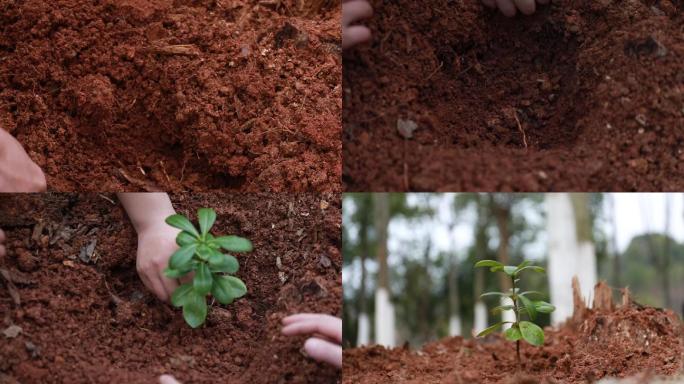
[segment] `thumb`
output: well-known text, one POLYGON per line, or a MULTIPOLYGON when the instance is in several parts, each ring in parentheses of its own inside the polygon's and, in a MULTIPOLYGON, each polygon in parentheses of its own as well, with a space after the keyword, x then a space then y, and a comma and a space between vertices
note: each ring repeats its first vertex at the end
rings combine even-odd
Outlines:
POLYGON ((169 375, 161 375, 159 378, 159 383, 162 384, 182 384, 176 380, 173 376, 169 375))
POLYGON ((315 360, 329 364, 338 368, 341 368, 342 364, 342 350, 341 346, 318 338, 312 337, 305 342, 304 349, 308 356, 309 356, 315 360))

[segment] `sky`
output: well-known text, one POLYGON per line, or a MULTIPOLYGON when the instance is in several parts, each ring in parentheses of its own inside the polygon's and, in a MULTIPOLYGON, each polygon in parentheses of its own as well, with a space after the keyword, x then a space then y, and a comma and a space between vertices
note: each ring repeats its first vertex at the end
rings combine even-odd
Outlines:
MULTIPOLYGON (((610 202, 611 197, 615 203, 614 221, 617 228, 617 245, 620 252, 624 252, 633 237, 650 231, 665 232, 666 200, 670 200, 670 235, 679 242, 684 242, 684 194, 646 193, 613 193, 606 196, 603 209, 604 215, 596 224, 603 226, 608 234, 612 234, 613 226, 613 215, 610 202)), ((460 255, 464 256, 466 250, 474 242, 473 233, 476 217, 475 211, 466 211, 457 218, 451 206, 454 194, 437 194, 432 197, 432 204, 439 209, 431 220, 411 221, 399 218, 390 222, 388 247, 390 266, 397 257, 405 247, 405 242, 414 239, 423 239, 430 235, 432 242, 432 256, 442 251, 449 251, 455 247, 460 255), (451 229, 449 223, 455 223, 451 229)), ((536 240, 525 245, 524 250, 526 256, 531 259, 545 258, 547 237, 542 230, 536 240)), ((525 212, 527 222, 545 226, 545 218, 531 209, 525 212)), ((410 194, 408 200, 410 204, 420 204, 425 202, 425 196, 421 194, 410 194)), ((345 209, 344 215, 350 214, 350 210, 345 209)), ((375 266, 368 266, 372 270, 375 266)))

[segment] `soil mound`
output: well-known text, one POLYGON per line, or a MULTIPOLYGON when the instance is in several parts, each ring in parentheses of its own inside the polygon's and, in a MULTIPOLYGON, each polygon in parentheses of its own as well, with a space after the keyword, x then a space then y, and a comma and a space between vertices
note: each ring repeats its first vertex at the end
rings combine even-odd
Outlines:
POLYGON ((258 194, 178 195, 171 197, 178 211, 192 216, 199 207, 214 207, 218 214, 216 233, 239 234, 251 239, 256 247, 253 252, 238 256, 240 267, 237 275, 248 287, 247 295, 229 306, 211 305, 205 326, 194 330, 186 325, 179 311, 151 296, 141 283, 135 268, 136 236, 122 209, 108 200, 114 196, 46 194, 0 196, 0 226, 7 234, 9 255, 0 261, 0 383, 154 383, 159 374, 171 373, 184 383, 334 383, 339 381, 339 371, 306 358, 301 351, 305 337, 290 338, 280 335, 280 320, 287 315, 300 312, 315 312, 339 315, 341 311, 340 196, 332 194, 291 196, 258 194))
POLYGON ((434 0, 427 6, 418 1, 404 0, 396 2, 372 1, 376 13, 369 25, 374 32, 373 44, 344 54, 344 180, 347 190, 528 191, 571 190, 594 191, 655 191, 684 189, 681 163, 684 116, 684 42, 681 38, 684 18, 682 2, 669 0, 597 1, 593 0, 565 1, 542 7, 534 16, 509 19, 484 7, 479 0, 460 1, 434 0), (399 119, 414 121, 418 127, 408 140, 396 129, 399 119))
POLYGON ((558 329, 547 328, 544 346, 538 348, 521 342, 522 373, 518 372, 515 354, 515 344, 507 341, 498 335, 482 340, 464 339, 460 337, 449 338, 428 344, 418 351, 402 348, 388 349, 377 346, 348 350, 344 352, 343 383, 509 383, 522 384, 581 383, 594 382, 605 377, 623 378, 641 374, 670 376, 682 373, 684 358, 684 343, 681 320, 671 311, 639 306, 633 302, 615 309, 610 307, 576 310, 574 318, 558 329))
POLYGON ((253 0, 232 1, 138 0, 114 1, 66 0, 0 1, 0 128, 12 132, 46 173, 50 189, 61 191, 179 190, 302 191, 340 191, 341 170, 341 74, 339 9, 321 1, 315 9, 303 7, 300 0, 269 2, 253 0))

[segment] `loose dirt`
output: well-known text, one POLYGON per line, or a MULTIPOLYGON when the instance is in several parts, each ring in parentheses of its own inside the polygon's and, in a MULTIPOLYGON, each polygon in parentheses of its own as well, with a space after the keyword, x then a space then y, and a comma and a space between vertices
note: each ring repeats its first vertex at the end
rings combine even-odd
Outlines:
POLYGON ((344 165, 343 178, 346 190, 529 191, 569 190, 592 191, 647 191, 680 190, 684 187, 683 148, 684 130, 684 3, 674 0, 595 0, 559 1, 543 7, 533 16, 508 19, 484 7, 479 0, 422 2, 406 0, 392 2, 372 1, 376 13, 369 24, 374 34, 372 44, 344 53, 344 165), (408 140, 397 129, 399 119, 416 122, 418 127, 408 140))
POLYGON ((112 203, 115 196, 48 194, 41 196, 0 196, 0 225, 7 233, 9 255, 0 261, 0 383, 153 383, 159 374, 172 373, 185 383, 334 383, 339 381, 339 371, 308 359, 301 350, 305 337, 290 338, 280 335, 280 319, 289 314, 305 311, 341 315, 340 197, 334 194, 289 196, 256 194, 178 195, 171 197, 178 211, 194 216, 196 209, 203 206, 215 207, 218 214, 216 233, 244 235, 254 242, 254 252, 238 255, 241 267, 237 274, 248 286, 248 295, 228 306, 211 305, 206 325, 194 331, 184 323, 181 312, 157 300, 142 285, 135 268, 136 236, 121 207, 112 203), (21 332, 13 338, 1 333, 13 326, 20 326, 21 332))
POLYGON ((178 0, 45 0, 17 1, 0 0, 0 127, 14 134, 46 173, 50 189, 58 191, 184 190, 295 191, 340 191, 341 170, 341 50, 339 10, 331 1, 292 0, 278 1, 236 0, 200 1, 178 0))
POLYGON ((515 344, 505 340, 498 334, 484 340, 464 339, 460 337, 449 338, 425 345, 421 350, 413 351, 407 347, 390 349, 377 346, 344 350, 343 383, 512 383, 518 384, 565 383, 590 383, 606 377, 622 378, 640 375, 645 384, 655 375, 671 376, 682 373, 684 361, 684 337, 682 320, 672 311, 640 306, 624 296, 622 306, 615 308, 611 301, 611 290, 605 284, 598 284, 595 297, 603 299, 600 303, 595 299, 593 309, 586 308, 576 296, 574 316, 558 329, 545 329, 546 338, 543 347, 535 347, 523 342, 521 346, 522 370, 517 368, 515 344))

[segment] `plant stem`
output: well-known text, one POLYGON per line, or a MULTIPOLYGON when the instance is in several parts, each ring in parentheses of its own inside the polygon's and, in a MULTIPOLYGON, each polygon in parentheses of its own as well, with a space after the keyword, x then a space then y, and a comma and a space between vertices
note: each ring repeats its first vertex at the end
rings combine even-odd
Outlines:
MULTIPOLYGON (((515 320, 514 326, 517 326, 520 331, 519 323, 519 319, 518 304, 517 295, 516 291, 515 276, 511 276, 512 284, 513 296, 513 301, 515 320)), ((522 370, 520 352, 520 340, 516 340, 516 353, 518 370, 520 371, 522 370)))

